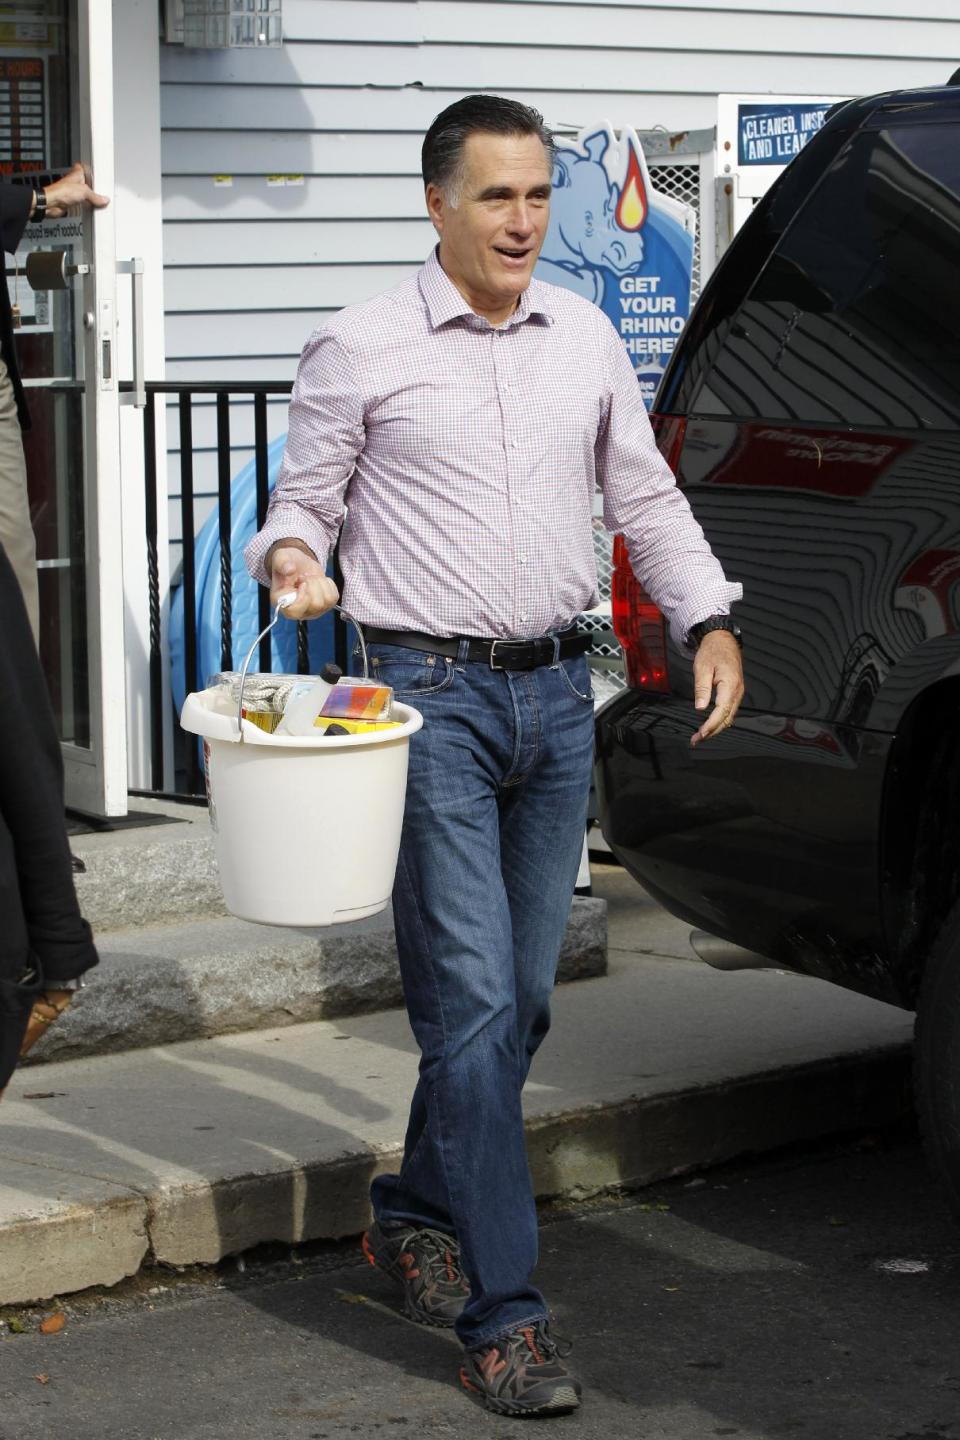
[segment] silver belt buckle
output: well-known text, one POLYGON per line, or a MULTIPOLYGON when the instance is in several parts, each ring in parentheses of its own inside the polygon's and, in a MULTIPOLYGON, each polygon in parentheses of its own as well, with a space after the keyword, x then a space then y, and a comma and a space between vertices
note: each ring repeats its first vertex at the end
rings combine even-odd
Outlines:
POLYGON ((495 658, 496 646, 501 643, 510 643, 500 639, 494 639, 491 644, 489 660, 489 666, 492 671, 503 671, 506 666, 495 663, 495 658))

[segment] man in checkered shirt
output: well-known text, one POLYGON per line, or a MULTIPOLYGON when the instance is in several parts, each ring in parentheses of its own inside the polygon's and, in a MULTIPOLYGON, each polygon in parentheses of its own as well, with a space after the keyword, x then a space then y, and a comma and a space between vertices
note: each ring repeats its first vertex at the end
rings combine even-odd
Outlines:
POLYGON ((464 1346, 460 1381, 499 1414, 552 1416, 577 1408, 581 1392, 550 1335, 546 1302, 530 1281, 538 1250, 536 1213, 525 1149, 520 1094, 533 1056, 548 1030, 551 991, 581 854, 592 763, 593 708, 584 637, 577 634, 574 617, 598 602, 591 522, 594 489, 602 488, 606 528, 625 534, 633 568, 683 644, 694 645, 696 707, 709 713, 693 739, 698 744, 731 723, 743 691, 738 635, 726 617, 741 588, 727 582, 656 446, 623 342, 600 310, 575 294, 531 278, 548 224, 553 144, 537 112, 496 96, 468 96, 433 122, 422 147, 426 205, 440 242, 416 276, 370 301, 341 311, 312 334, 303 351, 291 405, 286 451, 264 528, 247 548, 249 570, 277 596, 296 590, 289 617, 316 618, 339 599, 324 567, 340 530, 345 607, 365 625, 374 672, 425 717, 411 745, 405 817, 393 902, 407 1007, 422 1056, 400 1174, 379 1176, 371 1189, 375 1221, 363 1242, 368 1259, 399 1281, 411 1319, 454 1327, 464 1346))

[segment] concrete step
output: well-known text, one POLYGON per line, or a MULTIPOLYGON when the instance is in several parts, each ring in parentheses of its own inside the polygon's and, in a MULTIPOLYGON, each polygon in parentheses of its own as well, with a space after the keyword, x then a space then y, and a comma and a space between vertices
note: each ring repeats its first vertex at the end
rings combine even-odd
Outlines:
POLYGON ((99 938, 106 931, 227 914, 223 902, 206 807, 194 804, 137 798, 135 805, 139 813, 156 815, 157 824, 71 837, 71 849, 86 865, 86 871, 75 876, 80 907, 99 938))
MULTIPOLYGON (((387 910, 381 916, 321 931, 286 930, 221 917, 97 932, 101 963, 66 1013, 31 1052, 27 1065, 268 1027, 280 1027, 323 1018, 391 1008, 403 1003, 392 918, 387 910)), ((564 981, 604 974, 607 962, 606 901, 578 896, 574 901, 560 958, 559 978, 564 981)))
MULTIPOLYGON (((367 1222, 369 1180, 398 1164, 418 1059, 405 1014, 398 1010, 51 1064, 16 1072, 0 1111, 0 1304, 15 1304, 116 1282, 150 1260, 176 1265, 210 1263, 263 1242, 295 1242, 357 1234, 367 1222)), ((911 1015, 811 979, 771 971, 722 974, 662 951, 673 931, 647 903, 617 922, 621 945, 632 935, 634 952, 613 948, 610 975, 559 989, 554 999, 554 1029, 537 1057, 525 1098, 531 1166, 537 1195, 583 1197, 613 1186, 634 1186, 744 1154, 899 1118, 907 1104, 911 1015)))

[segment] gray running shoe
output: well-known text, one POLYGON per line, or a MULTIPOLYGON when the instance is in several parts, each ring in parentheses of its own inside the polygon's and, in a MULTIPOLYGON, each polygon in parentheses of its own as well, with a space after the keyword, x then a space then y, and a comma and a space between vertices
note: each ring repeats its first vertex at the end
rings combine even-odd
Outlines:
POLYGON ((439 1327, 452 1327, 469 1297, 470 1287, 461 1267, 459 1245, 452 1236, 434 1229, 413 1227, 395 1230, 383 1230, 376 1221, 362 1238, 362 1248, 370 1263, 383 1271, 400 1284, 404 1293, 404 1309, 409 1318, 419 1323, 439 1327))
POLYGON ((464 1388, 481 1396, 487 1409, 503 1415, 518 1417, 559 1415, 575 1410, 580 1405, 581 1385, 566 1368, 558 1344, 550 1336, 547 1321, 540 1321, 498 1337, 488 1345, 465 1352, 459 1378, 464 1388))

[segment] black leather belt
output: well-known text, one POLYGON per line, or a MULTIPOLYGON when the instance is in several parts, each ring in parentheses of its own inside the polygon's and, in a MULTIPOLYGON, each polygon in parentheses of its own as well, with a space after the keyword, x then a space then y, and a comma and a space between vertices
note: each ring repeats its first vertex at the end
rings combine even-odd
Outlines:
MULTIPOLYGON (((553 637, 547 636, 526 640, 467 638, 467 659, 472 662, 486 663, 494 670, 527 670, 554 663, 555 655, 560 659, 568 659, 583 655, 591 646, 591 637, 573 627, 558 634, 559 652, 557 656, 553 637)), ((453 658, 459 656, 461 637, 439 638, 416 632, 397 632, 364 626, 367 642, 400 646, 453 658)))

